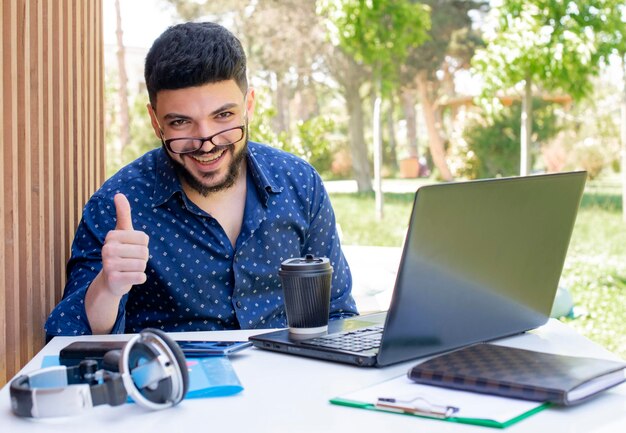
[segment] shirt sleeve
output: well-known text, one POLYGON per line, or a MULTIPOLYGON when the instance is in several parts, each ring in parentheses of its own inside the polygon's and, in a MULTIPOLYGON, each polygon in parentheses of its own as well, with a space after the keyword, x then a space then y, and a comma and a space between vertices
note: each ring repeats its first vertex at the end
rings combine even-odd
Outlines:
POLYGON ((336 225, 335 215, 329 197, 321 179, 317 173, 311 209, 311 222, 304 248, 304 253, 309 253, 319 257, 328 257, 333 268, 330 308, 330 320, 358 315, 356 304, 351 294, 352 286, 352 276, 346 259, 341 249, 340 241, 336 225))
MULTIPOLYGON (((104 199, 94 196, 90 200, 85 207, 82 218, 77 229, 72 246, 70 258, 67 265, 67 280, 62 299, 53 310, 46 321, 45 328, 47 339, 59 335, 70 336, 92 334, 85 308, 85 295, 90 285, 102 268, 101 252, 105 236, 115 225, 115 219, 110 212, 110 208, 113 204, 111 199, 108 206, 103 203, 104 199)), ((121 299, 116 320, 111 333, 123 333, 125 326, 124 313, 127 295, 121 299)))

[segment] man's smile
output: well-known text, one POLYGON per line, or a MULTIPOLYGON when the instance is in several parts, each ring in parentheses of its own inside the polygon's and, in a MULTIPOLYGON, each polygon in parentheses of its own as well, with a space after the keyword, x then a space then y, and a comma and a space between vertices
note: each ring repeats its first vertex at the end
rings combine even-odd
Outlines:
POLYGON ((209 164, 214 162, 221 158, 226 150, 225 148, 213 151, 208 153, 198 154, 190 154, 189 156, 199 163, 204 164, 209 164))

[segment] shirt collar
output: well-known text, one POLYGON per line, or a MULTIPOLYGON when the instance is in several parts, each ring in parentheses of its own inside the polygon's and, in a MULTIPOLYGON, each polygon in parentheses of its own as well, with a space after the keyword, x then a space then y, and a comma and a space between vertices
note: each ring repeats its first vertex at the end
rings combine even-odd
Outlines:
MULTIPOLYGON (((154 200, 153 207, 157 207, 168 201, 178 192, 182 197, 186 197, 173 164, 162 146, 157 152, 156 179, 154 189, 154 200)), ((261 145, 250 141, 248 145, 247 165, 249 174, 252 178, 255 187, 265 206, 267 205, 270 195, 280 193, 284 188, 277 185, 263 166, 259 164, 256 153, 261 145)))
POLYGON ((156 174, 156 179, 154 187, 154 200, 153 207, 157 207, 168 201, 174 194, 178 192, 182 195, 184 195, 181 183, 172 162, 166 153, 165 149, 162 146, 157 153, 156 174))
POLYGON ((248 168, 248 172, 251 177, 259 195, 259 196, 266 207, 271 194, 277 194, 283 191, 283 187, 277 185, 272 177, 270 177, 268 170, 260 164, 256 156, 257 152, 261 146, 260 144, 250 141, 248 144, 248 156, 247 160, 248 168))

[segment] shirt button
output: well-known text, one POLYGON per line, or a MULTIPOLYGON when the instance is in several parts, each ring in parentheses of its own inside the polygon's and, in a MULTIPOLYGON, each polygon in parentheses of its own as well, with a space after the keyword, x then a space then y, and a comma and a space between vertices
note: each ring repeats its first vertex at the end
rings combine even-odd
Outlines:
POLYGON ((242 304, 241 301, 237 301, 236 304, 237 308, 242 308, 242 304))

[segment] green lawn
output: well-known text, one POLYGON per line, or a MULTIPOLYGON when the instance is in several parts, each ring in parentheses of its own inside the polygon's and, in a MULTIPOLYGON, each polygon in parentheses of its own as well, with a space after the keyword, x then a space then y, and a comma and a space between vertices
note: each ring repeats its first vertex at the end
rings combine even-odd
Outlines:
MULTIPOLYGON (((577 219, 562 276, 561 285, 569 289, 575 302, 574 317, 561 319, 587 337, 626 359, 626 225, 621 218, 621 198, 618 190, 598 184, 588 183, 577 219)), ((375 219, 374 194, 334 193, 331 198, 342 233, 342 243, 348 245, 400 246, 404 239, 413 199, 413 193, 384 193, 384 218, 381 223, 375 219)))

